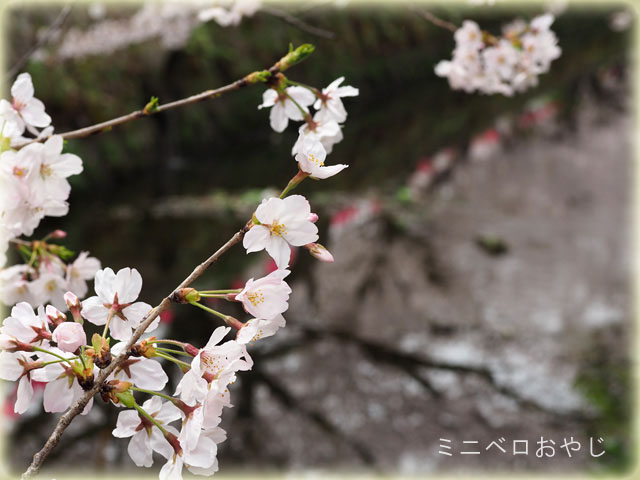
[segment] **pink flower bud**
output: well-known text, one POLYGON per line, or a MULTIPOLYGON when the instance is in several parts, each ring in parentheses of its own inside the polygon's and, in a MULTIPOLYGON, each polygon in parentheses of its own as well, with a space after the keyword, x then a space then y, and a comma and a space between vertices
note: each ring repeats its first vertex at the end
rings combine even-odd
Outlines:
POLYGON ((315 223, 317 222, 319 218, 317 214, 313 213, 310 213, 308 220, 313 223, 315 223))
POLYGON ((64 299, 69 309, 72 314, 75 321, 81 324, 84 323, 80 313, 82 310, 82 305, 78 297, 73 293, 69 291, 64 294, 64 299))
POLYGON ((65 231, 58 229, 49 234, 48 236, 49 238, 62 239, 66 237, 67 235, 67 233, 65 231))
POLYGON ((317 243, 311 243, 304 246, 307 248, 313 257, 323 262, 333 263, 334 259, 333 255, 323 246, 317 243))
POLYGON ((57 343, 58 348, 64 351, 72 353, 76 351, 81 346, 86 344, 86 335, 81 324, 74 322, 64 322, 57 326, 53 333, 52 339, 57 343))
POLYGON ((61 312, 52 305, 47 305, 45 311, 47 317, 50 322, 54 325, 58 325, 66 321, 67 319, 66 315, 61 312))
POLYGON ((80 307, 81 304, 79 298, 72 292, 69 291, 64 294, 64 299, 69 309, 80 307))

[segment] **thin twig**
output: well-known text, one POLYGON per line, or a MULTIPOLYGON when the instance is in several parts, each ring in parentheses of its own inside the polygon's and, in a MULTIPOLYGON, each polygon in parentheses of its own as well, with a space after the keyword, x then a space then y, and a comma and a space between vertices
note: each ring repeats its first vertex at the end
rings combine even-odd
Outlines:
MULTIPOLYGON (((103 122, 87 127, 59 134, 65 139, 82 138, 91 135, 111 130, 115 126, 120 125, 139 118, 148 116, 178 107, 191 104, 211 98, 215 98, 223 94, 237 89, 248 84, 245 77, 225 86, 213 90, 209 90, 186 98, 162 105, 151 111, 137 110, 128 114, 103 122)), ((14 146, 18 149, 30 144, 45 141, 49 137, 37 138, 14 146)))
POLYGON ((67 4, 62 9, 53 22, 40 37, 36 43, 28 50, 23 55, 6 73, 5 77, 10 79, 19 71, 34 53, 40 48, 46 45, 56 32, 62 25, 68 16, 71 10, 71 5, 67 4))
POLYGON ((406 7, 410 10, 414 12, 422 17, 426 20, 437 26, 448 30, 454 32, 459 28, 454 24, 444 20, 427 11, 424 11, 416 7, 406 7))
MULTIPOLYGON (((137 341, 149 326, 172 302, 173 293, 163 299, 161 303, 149 312, 127 342, 123 352, 107 367, 101 370, 95 381, 92 389, 84 393, 60 419, 54 430, 41 450, 34 455, 32 463, 20 478, 25 479, 30 478, 37 474, 42 464, 48 455, 59 442, 62 434, 76 416, 81 413, 91 398, 98 393, 103 383, 112 372, 128 358, 127 352, 137 341)), ((192 272, 174 291, 177 291, 188 286, 205 272, 208 267, 233 246, 241 241, 248 229, 248 224, 239 231, 228 241, 206 260, 195 268, 192 272)))
MULTIPOLYGON (((212 98, 217 98, 223 94, 251 84, 248 79, 249 75, 245 77, 225 86, 215 89, 205 91, 195 95, 168 103, 160 105, 152 109, 140 109, 119 117, 83 128, 59 134, 64 139, 82 138, 94 134, 100 133, 111 130, 115 126, 123 124, 142 117, 146 117, 175 108, 192 104, 212 98)), ((18 149, 30 144, 47 141, 48 137, 41 137, 43 138, 32 139, 11 147, 18 149)), ((267 71, 272 75, 277 74, 280 70, 278 62, 267 71)))
POLYGON ((263 6, 261 10, 266 13, 279 18, 303 31, 322 38, 333 40, 336 36, 334 32, 310 25, 299 18, 283 10, 270 7, 263 6))

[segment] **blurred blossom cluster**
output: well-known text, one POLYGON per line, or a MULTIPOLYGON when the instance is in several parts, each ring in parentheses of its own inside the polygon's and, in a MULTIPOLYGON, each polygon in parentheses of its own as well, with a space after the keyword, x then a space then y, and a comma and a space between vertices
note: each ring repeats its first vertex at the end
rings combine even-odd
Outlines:
POLYGON ((548 71, 552 61, 558 58, 561 53, 556 35, 550 28, 555 16, 548 13, 535 18, 528 24, 522 21, 516 21, 505 28, 503 36, 495 37, 480 29, 476 22, 467 19, 454 35, 456 44, 452 60, 443 60, 436 65, 435 71, 438 76, 448 78, 451 88, 455 90, 461 89, 469 93, 476 91, 487 94, 501 94, 509 96, 516 92, 520 92, 537 85, 539 75, 548 71))
MULTIPOLYGON (((59 58, 80 58, 91 55, 111 53, 131 45, 138 44, 153 39, 159 39, 162 46, 168 49, 178 49, 185 45, 193 29, 203 22, 214 20, 222 27, 237 26, 243 17, 252 16, 261 6, 261 0, 200 0, 189 2, 170 1, 148 2, 130 17, 100 19, 85 29, 74 27, 66 33, 55 53, 59 58)), ((90 16, 101 17, 105 14, 101 10, 99 15, 95 15, 96 7, 90 7, 90 16)))

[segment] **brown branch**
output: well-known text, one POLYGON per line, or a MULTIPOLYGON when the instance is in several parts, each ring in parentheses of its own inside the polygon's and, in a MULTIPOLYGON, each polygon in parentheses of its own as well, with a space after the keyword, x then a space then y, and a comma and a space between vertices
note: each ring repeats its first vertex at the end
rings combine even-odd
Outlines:
POLYGON ((5 77, 10 79, 19 71, 37 50, 45 46, 57 32, 65 21, 71 10, 72 6, 67 3, 62 9, 53 22, 40 37, 32 47, 28 49, 18 61, 6 72, 5 77))
MULTIPOLYGON (((146 117, 175 108, 192 104, 212 98, 216 98, 225 93, 236 90, 242 87, 268 80, 256 80, 256 74, 261 72, 254 72, 232 83, 219 88, 205 91, 195 95, 151 108, 146 107, 116 118, 93 125, 75 130, 59 134, 65 139, 81 138, 111 130, 115 126, 123 124, 142 117, 146 117)), ((283 61, 286 57, 282 59, 267 70, 270 79, 280 72, 288 68, 289 64, 283 64, 283 61)), ((32 139, 14 146, 15 149, 19 149, 27 145, 46 141, 50 137, 41 137, 43 138, 32 139)))
POLYGON ((322 38, 333 40, 336 36, 334 32, 310 25, 297 17, 283 10, 265 6, 261 10, 266 13, 281 19, 293 26, 294 26, 303 31, 322 38))
MULTIPOLYGON (((54 430, 41 450, 34 455, 32 462, 21 478, 25 479, 30 478, 37 474, 42 464, 51 451, 55 448, 65 430, 76 416, 81 413, 91 398, 98 393, 103 383, 112 372, 128 357, 127 352, 131 347, 141 336, 149 326, 171 303, 172 292, 147 314, 126 344, 125 349, 109 366, 101 370, 95 381, 92 389, 84 393, 60 419, 54 430)), ((195 268, 192 272, 174 291, 187 287, 205 272, 208 267, 233 246, 241 241, 249 227, 249 223, 244 227, 206 260, 195 268)))
POLYGON ((431 23, 437 26, 448 30, 454 33, 458 28, 455 24, 441 19, 428 11, 424 11, 416 7, 407 7, 412 11, 431 23))

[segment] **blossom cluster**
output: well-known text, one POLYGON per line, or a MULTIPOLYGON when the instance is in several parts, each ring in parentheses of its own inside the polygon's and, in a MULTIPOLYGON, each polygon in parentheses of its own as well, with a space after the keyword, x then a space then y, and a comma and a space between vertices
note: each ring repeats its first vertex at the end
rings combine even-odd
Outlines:
MULTIPOLYGON (((62 412, 95 386, 97 376, 118 357, 118 363, 98 389, 103 400, 122 408, 112 435, 119 438, 130 438, 127 451, 136 466, 151 467, 155 451, 167 460, 160 472, 160 479, 181 479, 183 467, 197 475, 209 475, 218 470, 217 445, 226 439, 226 432, 219 427, 224 408, 232 406, 229 389, 239 372, 251 369, 253 364, 248 348, 284 327, 291 289, 287 283, 292 247, 304 247, 319 261, 333 262, 332 254, 318 242, 317 216, 305 197, 287 194, 307 177, 324 180, 344 170, 348 165, 325 165, 326 158, 334 144, 342 138, 341 127, 347 115, 340 97, 358 95, 358 89, 340 86, 344 78, 339 78, 323 90, 299 86, 287 87, 288 80, 281 74, 279 86, 266 91, 262 107, 272 106, 271 124, 285 127, 289 120, 305 120, 293 150, 297 171, 279 197, 266 198, 257 207, 244 232, 243 244, 247 253, 265 250, 273 259, 277 268, 265 277, 247 280, 243 288, 227 290, 200 290, 185 288, 172 292, 171 301, 200 308, 225 321, 201 348, 174 339, 156 338, 159 316, 149 304, 138 299, 142 290, 142 275, 132 267, 114 272, 84 251, 71 263, 72 252, 50 241, 66 236, 58 229, 40 240, 28 241, 16 239, 21 235, 31 235, 44 215, 67 214, 68 176, 82 172, 82 161, 74 155, 62 153, 63 137, 55 136, 2 152, 0 179, 10 187, 2 198, 2 234, 16 246, 26 262, 0 270, 0 302, 14 306, 0 328, 0 378, 18 383, 14 412, 21 414, 34 405, 34 381, 44 385, 43 407, 46 412, 62 412), (211 298, 239 303, 250 318, 243 321, 209 307, 200 301, 211 298), (169 380, 164 362, 177 363, 183 374, 173 392, 164 392, 169 380), (87 281, 93 279, 94 296, 81 300, 88 292, 87 281), (140 395, 151 396, 139 405, 135 397, 140 395), (316 112, 313 118, 307 108, 313 104, 316 112), (103 332, 91 335, 87 327, 103 332), (186 362, 175 354, 191 358, 186 362)), ((5 105, 4 132, 24 142, 21 136, 25 128, 35 136, 43 136, 44 108, 34 97, 30 77, 19 76, 10 110, 5 105), (25 93, 25 80, 31 88, 25 93)), ((93 405, 90 401, 82 413, 87 414, 93 405)))
POLYGON ((32 80, 27 72, 18 76, 11 89, 12 101, 0 99, 0 163, 0 267, 6 262, 6 252, 9 241, 22 235, 31 235, 44 216, 65 216, 69 207, 67 201, 70 191, 70 187, 67 177, 82 172, 82 160, 74 154, 63 153, 63 138, 57 135, 50 136, 53 131, 50 117, 46 114, 44 104, 35 97, 32 80), (36 142, 29 144, 18 150, 10 148, 27 142, 29 138, 24 137, 25 131, 31 134, 38 139, 49 137, 44 143, 36 142))
POLYGON ((518 20, 506 27, 503 36, 495 37, 481 30, 477 23, 469 20, 464 21, 462 26, 454 34, 456 44, 452 60, 441 60, 435 68, 435 73, 439 76, 448 78, 451 89, 462 89, 469 93, 476 91, 487 94, 501 94, 509 96, 516 92, 520 92, 537 85, 539 75, 548 71, 552 61, 558 58, 561 52, 556 35, 550 28, 555 18, 552 14, 547 13, 533 19, 529 24, 518 20))
POLYGON ((342 124, 347 119, 347 113, 342 101, 341 97, 355 96, 359 95, 359 89, 349 86, 341 86, 345 77, 340 77, 325 88, 321 90, 311 87, 294 84, 287 86, 285 81, 263 93, 263 103, 257 108, 261 109, 270 107, 270 126, 277 132, 282 132, 287 128, 289 120, 306 122, 299 129, 300 137, 292 149, 294 156, 302 150, 302 142, 304 138, 313 137, 319 140, 327 153, 331 153, 333 146, 343 139, 342 124), (317 111, 312 117, 309 109, 310 105, 317 111))
POLYGON ((160 1, 146 2, 131 17, 121 18, 99 18, 105 16, 105 9, 96 10, 89 7, 89 16, 98 17, 95 22, 85 29, 73 27, 66 32, 60 44, 55 51, 55 55, 63 59, 83 57, 100 54, 110 54, 129 46, 143 43, 153 39, 158 39, 161 46, 168 49, 182 48, 187 42, 193 30, 203 22, 214 21, 223 27, 239 25, 243 17, 250 17, 261 8, 261 0, 197 0, 188 2, 172 1, 160 1))

